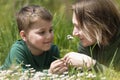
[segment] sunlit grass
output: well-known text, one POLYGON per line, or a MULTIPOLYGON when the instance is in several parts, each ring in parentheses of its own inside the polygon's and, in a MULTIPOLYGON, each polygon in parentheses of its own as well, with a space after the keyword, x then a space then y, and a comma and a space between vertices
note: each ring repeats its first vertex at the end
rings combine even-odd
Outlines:
MULTIPOLYGON (((53 2, 57 0, 50 1, 52 0, 33 0, 33 2, 29 0, 23 1, 25 0, 14 0, 15 2, 14 2, 10 0, 4 1, 6 0, 0 0, 0 35, 0 65, 2 65, 6 57, 9 52, 11 46, 16 40, 20 38, 17 28, 17 27, 14 16, 16 11, 24 5, 29 4, 36 4, 34 3, 44 6, 46 6, 48 9, 50 5, 50 10, 54 10, 52 12, 54 17, 53 19, 54 37, 54 42, 59 48, 61 53, 61 57, 65 55, 67 52, 72 51, 77 51, 77 47, 78 39, 76 38, 72 39, 68 39, 67 36, 68 35, 72 35, 72 31, 73 27, 71 20, 71 17, 69 20, 66 14, 68 14, 68 12, 66 12, 66 6, 64 5, 60 5, 59 9, 57 11, 58 6, 61 1, 56 2, 56 4, 56 5, 54 4, 54 6, 52 7, 51 7, 53 3, 53 2), (55 5, 56 6, 57 4, 57 7, 56 8, 55 5), (16 4, 14 3, 16 2, 16 4), (50 3, 51 1, 52 3, 50 3)), ((120 76, 120 72, 117 72, 111 69, 106 70, 105 72, 100 74, 93 72, 89 72, 89 73, 85 71, 80 74, 80 71, 74 72, 75 71, 73 67, 70 67, 69 72, 70 76, 69 77, 68 75, 66 80, 72 79, 71 80, 79 79, 84 80, 119 80, 120 76), (79 76, 76 76, 77 75, 79 76)), ((34 72, 34 71, 30 73, 29 70, 25 72, 23 72, 21 68, 16 66, 12 66, 14 67, 7 71, 1 71, 0 74, 0 80, 18 80, 21 78, 25 80, 31 79, 31 80, 33 79, 33 75, 38 75, 37 79, 38 78, 39 79, 41 75, 37 73, 34 72), (2 78, 4 79, 1 79, 2 78)), ((49 80, 51 79, 47 78, 45 79, 49 80)), ((55 77, 55 75, 51 75, 54 77, 55 77)), ((92 50, 91 51, 92 53, 92 50)))

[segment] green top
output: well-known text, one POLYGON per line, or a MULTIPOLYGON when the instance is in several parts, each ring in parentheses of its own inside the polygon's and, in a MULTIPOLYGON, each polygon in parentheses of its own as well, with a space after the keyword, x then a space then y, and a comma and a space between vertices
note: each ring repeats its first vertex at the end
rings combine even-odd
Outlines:
POLYGON ((117 35, 112 39, 114 40, 111 40, 109 45, 105 46, 103 46, 93 45, 88 47, 84 47, 80 44, 79 48, 79 52, 87 55, 91 57, 97 61, 96 65, 95 66, 96 69, 96 66, 102 70, 106 67, 109 67, 112 62, 112 67, 116 70, 120 71, 120 36, 118 31, 118 35, 117 35))
POLYGON ((3 66, 2 65, 1 69, 8 69, 11 65, 12 64, 15 62, 15 63, 19 64, 23 63, 22 67, 24 68, 22 69, 26 69, 28 67, 25 65, 31 65, 30 67, 35 69, 37 71, 44 69, 48 69, 50 66, 51 62, 55 60, 55 57, 59 57, 57 58, 61 57, 59 55, 59 51, 57 46, 56 45, 52 45, 50 50, 43 52, 43 54, 39 56, 36 56, 32 55, 31 51, 29 50, 26 44, 23 40, 19 40, 14 43, 16 44, 13 44, 9 54, 8 55, 3 66))

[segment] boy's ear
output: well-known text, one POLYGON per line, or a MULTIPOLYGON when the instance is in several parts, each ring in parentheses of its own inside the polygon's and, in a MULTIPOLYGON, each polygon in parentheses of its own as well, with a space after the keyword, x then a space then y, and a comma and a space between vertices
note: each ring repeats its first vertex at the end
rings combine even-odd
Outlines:
POLYGON ((23 29, 22 31, 21 29, 20 34, 21 38, 25 41, 26 41, 26 35, 23 29))

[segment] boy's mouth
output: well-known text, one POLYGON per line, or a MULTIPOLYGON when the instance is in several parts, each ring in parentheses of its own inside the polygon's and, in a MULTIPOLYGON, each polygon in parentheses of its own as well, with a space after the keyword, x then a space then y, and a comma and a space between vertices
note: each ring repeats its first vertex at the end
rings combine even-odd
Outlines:
POLYGON ((49 45, 53 42, 49 41, 47 42, 45 42, 43 43, 49 45))

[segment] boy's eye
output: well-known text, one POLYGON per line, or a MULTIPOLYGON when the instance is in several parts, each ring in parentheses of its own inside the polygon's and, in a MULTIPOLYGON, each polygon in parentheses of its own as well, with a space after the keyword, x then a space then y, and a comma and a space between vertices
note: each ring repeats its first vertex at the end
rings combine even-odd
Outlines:
POLYGON ((50 29, 49 31, 50 33, 53 32, 53 29, 50 29))
POLYGON ((45 31, 42 31, 40 32, 37 33, 41 35, 45 34, 45 31))

